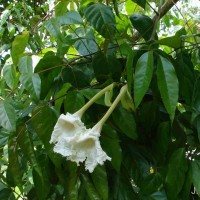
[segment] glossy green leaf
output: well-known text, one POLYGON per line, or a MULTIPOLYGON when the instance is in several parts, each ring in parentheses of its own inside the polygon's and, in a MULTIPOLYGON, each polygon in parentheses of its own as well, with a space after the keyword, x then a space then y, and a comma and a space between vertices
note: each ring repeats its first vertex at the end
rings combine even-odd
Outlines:
POLYGON ((83 21, 79 13, 75 11, 70 11, 68 12, 63 15, 59 17, 58 18, 58 22, 62 25, 70 25, 79 24, 83 24, 83 21))
POLYGON ((133 26, 140 34, 140 36, 144 38, 147 42, 150 39, 153 31, 154 24, 152 19, 145 15, 141 14, 134 14, 130 16, 130 19, 133 26))
POLYGON ((172 200, 176 199, 182 188, 184 183, 186 174, 188 167, 188 166, 185 153, 185 149, 184 148, 180 148, 176 150, 175 150, 171 156, 169 161, 167 174, 166 176, 165 183, 166 191, 168 198, 168 200, 172 200))
POLYGON ((29 39, 29 32, 27 31, 23 31, 21 35, 17 35, 14 40, 12 44, 12 49, 11 53, 13 62, 16 66, 21 56, 25 49, 29 39))
POLYGON ((16 199, 11 189, 5 188, 1 190, 0 191, 0 199, 3 199, 1 200, 6 199, 7 200, 7 199, 11 200, 15 200, 16 199))
POLYGON ((118 137, 117 132, 109 126, 104 124, 102 132, 103 133, 101 137, 100 138, 102 145, 103 148, 108 155, 108 156, 112 158, 111 161, 112 165, 115 170, 119 172, 120 170, 122 159, 122 150, 120 146, 120 141, 118 137))
POLYGON ((178 99, 179 89, 179 85, 175 70, 171 62, 165 58, 160 56, 160 59, 158 60, 157 73, 157 78, 158 86, 164 105, 166 109, 170 116, 170 120, 173 121, 175 113, 177 103, 178 99))
POLYGON ((7 9, 5 9, 3 13, 2 11, 0 18, 1 18, 0 25, 1 28, 9 17, 11 12, 11 10, 7 9))
POLYGON ((17 137, 18 137, 16 133, 15 132, 11 132, 13 133, 10 133, 8 143, 8 153, 9 167, 8 165, 9 170, 11 173, 15 183, 19 188, 22 193, 23 189, 22 184, 23 186, 22 179, 22 172, 20 168, 20 165, 18 151, 17 137))
POLYGON ((23 57, 19 60, 19 61, 18 65, 20 73, 23 74, 32 73, 33 71, 32 64, 32 60, 31 56, 25 56, 23 57))
POLYGON ((38 74, 22 74, 20 78, 20 81, 25 89, 30 92, 30 94, 32 98, 35 102, 38 102, 39 98, 40 100, 41 84, 41 80, 38 74))
POLYGON ((106 170, 104 166, 100 166, 100 165, 96 167, 91 175, 94 185, 102 200, 108 200, 108 183, 106 170))
POLYGON ((88 22, 90 22, 93 27, 104 37, 107 38, 111 38, 114 36, 116 23, 114 14, 113 13, 111 8, 101 3, 91 3, 87 5, 84 11, 84 14, 88 22))
POLYGON ((49 143, 54 126, 56 124, 57 118, 56 114, 55 113, 48 105, 42 104, 34 108, 32 114, 31 122, 35 131, 43 143, 46 150, 50 158, 54 164, 55 166, 59 167, 61 162, 61 157, 59 156, 53 152, 53 144, 51 144, 49 143))
POLYGON ((4 100, 0 100, 0 125, 4 128, 10 131, 14 131, 16 128, 16 116, 15 111, 13 107, 8 101, 4 100))
POLYGON ((145 9, 146 1, 147 0, 131 0, 136 3, 140 6, 145 9))
POLYGON ((145 53, 138 59, 138 61, 136 65, 134 80, 134 96, 135 106, 138 107, 147 91, 151 82, 152 77, 154 68, 153 53, 154 52, 150 51, 145 53))
POLYGON ((191 163, 192 169, 192 181, 196 191, 197 191, 198 195, 199 197, 200 195, 200 184, 199 180, 200 174, 200 162, 199 160, 195 160, 191 163))
POLYGON ((137 130, 136 125, 135 118, 132 113, 126 110, 121 106, 120 106, 115 109, 115 110, 112 114, 113 119, 117 127, 125 134, 130 138, 132 139, 136 139, 137 137, 137 130))
POLYGON ((70 92, 69 91, 65 99, 64 104, 65 112, 74 113, 80 109, 85 103, 84 98, 80 93, 73 91, 70 92))
POLYGON ((17 85, 18 83, 18 79, 16 70, 14 65, 7 65, 3 67, 3 76, 5 80, 6 83, 10 89, 14 89, 17 85))
POLYGON ((83 174, 81 174, 81 177, 85 187, 88 195, 90 199, 91 200, 101 200, 101 199, 94 186, 94 185, 91 180, 88 176, 89 175, 83 174))

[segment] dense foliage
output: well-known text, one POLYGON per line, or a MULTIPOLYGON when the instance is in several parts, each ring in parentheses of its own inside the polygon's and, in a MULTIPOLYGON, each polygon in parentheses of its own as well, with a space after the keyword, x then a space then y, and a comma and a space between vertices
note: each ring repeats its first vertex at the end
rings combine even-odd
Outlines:
POLYGON ((179 0, 139 0, 92 1, 88 0, 74 1, 61 0, 37 1, 0 1, 0 68, 1 72, 0 85, 0 200, 15 199, 52 199, 105 200, 109 199, 124 200, 180 200, 199 199, 200 193, 200 64, 200 39, 198 10, 194 8, 188 9, 187 17, 175 4, 179 0), (128 92, 114 110, 102 128, 100 140, 102 148, 112 160, 97 166, 91 174, 85 168, 83 162, 79 166, 53 151, 54 144, 50 144, 51 135, 59 116, 68 112, 73 114, 84 106, 94 95, 113 82, 116 86, 93 104, 84 114, 82 120, 88 129, 93 127, 105 114, 119 93, 121 87, 127 83, 128 92))

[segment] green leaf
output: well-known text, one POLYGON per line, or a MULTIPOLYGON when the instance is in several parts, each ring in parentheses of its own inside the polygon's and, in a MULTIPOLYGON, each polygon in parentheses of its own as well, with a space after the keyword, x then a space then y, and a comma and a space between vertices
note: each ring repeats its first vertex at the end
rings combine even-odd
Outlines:
POLYGON ((6 145, 9 137, 9 132, 4 129, 0 129, 0 148, 1 148, 6 145))
POLYGON ((108 183, 106 170, 104 166, 100 166, 98 165, 94 170, 92 174, 91 175, 94 185, 99 194, 99 196, 100 196, 102 200, 108 200, 108 183))
POLYGON ((132 89, 130 88, 132 88, 133 72, 133 61, 135 53, 134 52, 130 46, 126 43, 125 43, 120 46, 120 50, 122 54, 123 55, 127 56, 126 65, 126 70, 127 82, 128 86, 128 90, 131 94, 132 89))
POLYGON ((116 131, 109 126, 104 124, 102 132, 103 133, 101 137, 100 138, 102 146, 105 151, 108 155, 108 156, 112 158, 111 161, 113 167, 118 173, 120 170, 122 159, 122 150, 120 146, 120 142, 116 131))
POLYGON ((81 174, 81 177, 85 187, 88 195, 90 199, 91 200, 101 200, 101 199, 98 194, 91 180, 88 176, 89 175, 83 174, 81 174))
POLYGON ((175 150, 171 156, 169 161, 167 174, 166 177, 165 182, 166 192, 169 200, 173 200, 176 199, 182 188, 185 180, 185 176, 188 168, 188 164, 186 159, 185 150, 184 148, 180 148, 176 150, 175 150))
POLYGON ((71 86, 69 83, 64 83, 66 84, 63 84, 62 88, 60 89, 62 90, 60 90, 56 93, 55 98, 56 99, 55 102, 55 108, 59 111, 64 100, 64 98, 67 92, 71 86))
POLYGON ((77 88, 85 87, 89 86, 93 78, 93 70, 91 65, 84 65, 78 66, 80 65, 74 65, 76 66, 64 68, 62 71, 62 78, 64 82, 72 84, 72 86, 76 87, 77 88))
POLYGON ((133 115, 133 113, 129 112, 126 110, 121 106, 120 106, 115 109, 115 110, 112 114, 113 119, 118 128, 125 134, 130 138, 132 139, 136 139, 137 137, 137 131, 135 119, 133 115))
POLYGON ((17 35, 14 40, 12 44, 12 49, 11 53, 13 62, 16 66, 18 62, 25 49, 29 39, 29 32, 27 31, 23 31, 21 35, 17 35))
POLYGON ((200 183, 199 179, 200 175, 200 162, 199 160, 195 160, 191 163, 192 169, 192 181, 196 191, 197 191, 199 198, 200 196, 200 183))
POLYGON ((116 24, 115 17, 112 11, 111 7, 105 5, 101 3, 91 3, 87 5, 85 9, 84 14, 87 20, 102 36, 109 39, 113 37, 114 36, 116 24))
POLYGON ((138 61, 136 65, 134 80, 134 96, 135 106, 138 107, 147 91, 151 82, 152 77, 154 68, 153 53, 154 52, 150 51, 145 53, 138 59, 138 61))
MULTIPOLYGON (((80 90, 80 92, 83 96, 89 100, 95 95, 99 92, 100 92, 100 89, 92 89, 88 88, 86 89, 80 90)), ((103 96, 101 97, 94 102, 97 104, 104 105, 105 107, 105 104, 103 96)))
POLYGON ((48 93, 50 89, 51 88, 55 78, 57 77, 61 70, 62 65, 62 61, 59 57, 55 56, 54 52, 50 51, 51 52, 47 52, 44 56, 39 62, 35 68, 35 73, 38 73, 41 79, 41 99, 44 99, 48 93))
POLYGON ((32 98, 35 102, 38 102, 39 98, 40 100, 41 84, 41 80, 39 75, 37 74, 22 74, 20 78, 20 82, 21 82, 23 87, 29 92, 30 92, 30 94, 32 98))
POLYGON ((21 192, 23 192, 22 181, 22 173, 20 167, 20 165, 18 157, 18 151, 17 136, 15 132, 11 132, 13 133, 10 133, 8 143, 8 155, 9 167, 8 165, 9 170, 11 173, 15 183, 19 188, 21 192))
POLYGON ((175 113, 177 103, 178 99, 179 89, 179 85, 175 70, 171 62, 165 58, 160 56, 160 59, 158 60, 157 73, 157 78, 158 86, 164 105, 168 113, 169 113, 171 122, 173 121, 175 113))
POLYGON ((8 101, 4 100, 0 100, 0 125, 4 128, 10 131, 15 131, 16 127, 16 118, 15 109, 13 107, 8 101))
POLYGON ((152 19, 145 15, 141 14, 134 14, 130 16, 130 19, 133 26, 140 34, 142 38, 143 37, 147 42, 150 39, 153 31, 154 24, 152 19))
POLYGON ((99 82, 101 82, 111 78, 115 81, 119 81, 121 75, 122 67, 121 63, 114 56, 110 55, 105 55, 104 53, 100 52, 96 54, 95 55, 93 59, 92 64, 94 71, 96 77, 99 82))
POLYGON ((2 199, 15 200, 16 199, 11 189, 5 188, 2 190, 0 190, 0 199, 1 199, 4 200, 2 199))
POLYGON ((57 18, 52 18, 50 19, 45 22, 45 27, 51 35, 55 37, 57 39, 63 42, 65 42, 64 36, 61 34, 59 24, 57 18))
POLYGON ((31 122, 35 131, 41 140, 50 158, 56 167, 60 167, 61 161, 61 157, 54 153, 53 150, 53 144, 51 144, 49 143, 51 136, 52 133, 57 120, 57 117, 54 111, 48 106, 44 104, 41 104, 34 108, 32 114, 31 122))
POLYGON ((68 25, 79 24, 83 24, 83 21, 79 13, 75 11, 70 11, 61 16, 57 18, 59 23, 62 25, 68 25))
POLYGON ((31 164, 34 169, 38 174, 41 178, 42 176, 42 172, 35 155, 33 143, 30 137, 28 130, 27 130, 25 125, 17 128, 17 132, 18 136, 17 140, 18 144, 22 150, 24 155, 25 155, 31 164))
POLYGON ((181 40, 180 36, 170 36, 172 37, 168 37, 161 39, 158 41, 160 45, 164 45, 174 48, 179 48, 181 45, 182 40, 181 40))
POLYGON ((84 97, 79 93, 75 91, 71 91, 70 93, 69 91, 64 102, 64 104, 65 112, 74 113, 80 109, 85 103, 84 97))
POLYGON ((13 65, 5 65, 3 68, 3 76, 5 80, 6 83, 10 89, 14 89, 17 85, 18 83, 18 79, 15 66, 13 65))
POLYGON ((64 0, 61 0, 57 2, 55 7, 55 11, 56 17, 58 17, 64 15, 67 11, 67 6, 69 2, 64 0))
POLYGON ((32 59, 31 56, 23 56, 19 61, 18 65, 20 73, 22 74, 33 73, 32 63, 32 59))
POLYGON ((147 0, 131 0, 136 3, 140 6, 145 9, 146 1, 147 0))

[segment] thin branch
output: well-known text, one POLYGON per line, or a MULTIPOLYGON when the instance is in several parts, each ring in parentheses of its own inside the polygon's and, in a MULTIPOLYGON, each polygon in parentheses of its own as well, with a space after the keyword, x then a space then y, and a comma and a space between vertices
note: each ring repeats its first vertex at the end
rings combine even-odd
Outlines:
MULTIPOLYGON (((160 12, 158 20, 160 20, 165 14, 166 16, 166 13, 180 0, 168 0, 162 7, 160 12)), ((132 38, 133 38, 133 42, 134 42, 141 38, 141 35, 137 32, 138 33, 134 34, 132 38)), ((155 23, 155 20, 157 20, 157 14, 155 14, 152 19, 155 23)))

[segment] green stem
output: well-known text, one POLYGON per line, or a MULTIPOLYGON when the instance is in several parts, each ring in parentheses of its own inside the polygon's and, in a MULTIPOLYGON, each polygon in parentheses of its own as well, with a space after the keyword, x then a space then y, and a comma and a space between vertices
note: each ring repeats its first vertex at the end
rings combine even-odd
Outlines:
POLYGON ((94 96, 93 96, 91 100, 86 103, 82 108, 75 113, 73 114, 76 115, 77 115, 81 118, 85 111, 97 100, 104 94, 108 91, 112 89, 115 85, 115 83, 113 83, 103 89, 94 96))
POLYGON ((112 104, 111 106, 103 117, 93 128, 98 130, 100 132, 103 125, 112 113, 113 111, 116 107, 120 101, 127 91, 127 84, 125 85, 121 88, 120 92, 113 103, 112 104))

